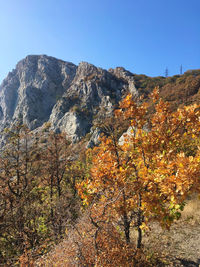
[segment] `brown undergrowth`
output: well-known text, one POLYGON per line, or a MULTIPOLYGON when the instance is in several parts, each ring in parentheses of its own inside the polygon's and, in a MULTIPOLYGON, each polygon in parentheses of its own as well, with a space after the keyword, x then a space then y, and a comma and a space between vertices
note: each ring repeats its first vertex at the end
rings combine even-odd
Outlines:
POLYGON ((200 208, 200 201, 197 196, 192 196, 187 202, 184 210, 181 219, 174 223, 170 230, 164 230, 157 223, 152 223, 150 231, 144 234, 144 250, 137 255, 136 256, 133 243, 131 249, 125 248, 123 242, 119 242, 117 234, 111 229, 107 229, 108 231, 101 232, 99 242, 104 238, 107 238, 110 245, 106 248, 101 247, 103 252, 101 258, 102 262, 98 262, 97 256, 95 256, 94 235, 95 229, 91 225, 87 216, 84 216, 74 228, 68 231, 66 229, 67 238, 53 249, 49 254, 39 259, 33 266, 56 266, 60 267, 77 266, 137 266, 141 267, 150 266, 199 266, 200 262, 200 208), (112 257, 113 261, 108 260, 108 257, 112 257), (125 261, 123 257, 128 257, 125 261), (87 258, 92 261, 87 262, 87 258))

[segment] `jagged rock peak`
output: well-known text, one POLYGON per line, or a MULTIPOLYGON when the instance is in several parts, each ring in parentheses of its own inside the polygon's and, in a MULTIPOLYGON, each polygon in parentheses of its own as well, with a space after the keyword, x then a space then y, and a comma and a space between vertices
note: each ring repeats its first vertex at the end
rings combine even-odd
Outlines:
POLYGON ((117 67, 114 69, 110 68, 108 71, 117 77, 117 78, 122 79, 127 82, 128 82, 129 90, 131 93, 135 95, 139 93, 138 92, 135 86, 134 75, 134 74, 122 67, 117 67))
POLYGON ((126 77, 129 76, 133 76, 133 73, 132 73, 124 68, 122 67, 116 67, 115 69, 111 68, 108 70, 109 72, 115 74, 115 75, 120 77, 122 76, 126 77))
POLYGON ((87 62, 83 62, 85 61, 81 62, 80 62, 78 66, 78 70, 84 70, 87 75, 94 71, 97 71, 98 68, 92 64, 87 62))
POLYGON ((17 64, 16 69, 9 74, 0 87, 0 105, 2 112, 0 128, 4 128, 6 123, 8 126, 17 121, 27 124, 30 130, 42 125, 46 121, 47 121, 51 113, 52 108, 56 103, 58 98, 61 97, 70 85, 76 73, 77 66, 69 62, 65 62, 52 57, 41 55, 42 56, 31 55, 22 60, 17 64))
POLYGON ((41 55, 29 55, 25 57, 25 58, 21 60, 17 63, 16 68, 18 68, 22 67, 27 64, 31 63, 36 64, 41 60, 42 62, 42 60, 48 62, 56 62, 65 63, 63 64, 68 63, 74 65, 73 63, 64 61, 65 60, 58 59, 54 57, 45 55, 45 54, 41 55))
POLYGON ((78 66, 72 63, 44 55, 29 55, 18 63, 13 71, 9 73, 7 77, 0 86, 0 131, 6 127, 10 127, 17 122, 25 124, 32 130, 41 126, 48 121, 52 124, 52 130, 59 131, 65 131, 75 142, 89 132, 93 124, 94 118, 100 116, 105 116, 111 113, 115 104, 120 100, 125 93, 129 91, 137 95, 134 83, 133 75, 123 68, 118 68, 108 71, 85 62, 81 62, 78 66))

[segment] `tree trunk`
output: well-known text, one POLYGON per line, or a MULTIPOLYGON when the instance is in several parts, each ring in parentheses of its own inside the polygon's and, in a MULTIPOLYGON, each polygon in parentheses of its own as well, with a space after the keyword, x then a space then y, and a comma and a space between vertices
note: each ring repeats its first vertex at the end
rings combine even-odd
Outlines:
POLYGON ((137 248, 140 249, 142 244, 142 231, 140 227, 141 225, 137 227, 138 233, 137 244, 137 248))
POLYGON ((142 210, 141 211, 142 197, 140 192, 139 195, 138 210, 137 230, 138 232, 137 244, 137 248, 140 249, 142 244, 142 233, 141 226, 143 221, 142 210))
POLYGON ((128 219, 126 208, 126 197, 124 189, 123 191, 123 196, 124 208, 123 217, 124 231, 126 239, 126 243, 129 244, 130 242, 130 221, 128 219))

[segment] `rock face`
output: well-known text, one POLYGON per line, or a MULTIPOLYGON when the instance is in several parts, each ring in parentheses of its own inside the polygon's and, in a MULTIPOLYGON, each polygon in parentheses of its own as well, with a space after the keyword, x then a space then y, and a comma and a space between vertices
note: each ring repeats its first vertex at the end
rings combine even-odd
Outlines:
POLYGON ((7 127, 11 127, 16 123, 21 123, 25 124, 32 130, 41 126, 46 122, 50 122, 52 130, 57 131, 65 131, 70 138, 75 142, 90 132, 94 119, 99 116, 105 116, 111 113, 115 104, 119 101, 126 92, 137 93, 134 83, 133 74, 122 68, 111 69, 107 71, 85 62, 82 62, 77 66, 69 62, 62 61, 55 58, 44 55, 37 56, 32 54, 19 62, 14 70, 8 74, 7 78, 3 82, 0 87, 0 131, 7 127))

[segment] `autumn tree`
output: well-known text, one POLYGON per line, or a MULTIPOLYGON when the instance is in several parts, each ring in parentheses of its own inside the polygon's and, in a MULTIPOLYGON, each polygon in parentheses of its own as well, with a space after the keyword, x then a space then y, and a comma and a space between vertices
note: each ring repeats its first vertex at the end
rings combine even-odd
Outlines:
POLYGON ((120 104, 120 108, 116 112, 116 117, 122 118, 129 121, 130 127, 128 132, 123 137, 124 141, 118 142, 111 136, 103 136, 101 140, 101 144, 93 149, 93 164, 91 170, 91 177, 85 181, 78 185, 79 192, 85 205, 96 205, 93 213, 91 209, 90 217, 94 225, 99 223, 103 217, 117 228, 122 229, 127 244, 131 243, 131 237, 130 233, 132 228, 136 228, 138 233, 137 242, 137 248, 141 248, 142 244, 142 233, 143 229, 147 228, 150 221, 155 220, 159 222, 163 227, 169 228, 174 219, 178 219, 184 206, 184 201, 187 195, 193 190, 199 189, 199 176, 200 172, 199 165, 200 158, 199 149, 193 150, 192 154, 184 152, 190 149, 190 143, 199 137, 200 127, 199 117, 200 113, 198 105, 193 105, 179 109, 175 112, 171 111, 169 104, 160 99, 157 88, 152 94, 152 99, 154 104, 155 112, 150 118, 147 116, 148 104, 145 102, 138 103, 134 102, 132 96, 128 95, 120 104))
POLYGON ((26 246, 30 248, 36 246, 39 241, 42 237, 38 224, 40 195, 40 189, 34 190, 37 186, 37 178, 40 172, 40 165, 36 156, 37 154, 37 150, 28 129, 24 126, 17 125, 10 130, 6 130, 7 145, 4 149, 0 161, 0 203, 1 201, 0 212, 1 217, 0 226, 0 253, 2 253, 2 258, 12 257, 18 255, 23 252, 26 246))
POLYGON ((55 241, 60 239, 65 231, 65 225, 74 219, 77 215, 77 205, 75 181, 79 175, 80 177, 78 161, 74 160, 72 151, 70 143, 67 139, 65 134, 59 133, 50 132, 46 134, 46 141, 41 148, 42 171, 41 182, 42 186, 45 188, 45 192, 46 218, 48 222, 49 227, 52 229, 55 241))
POLYGON ((75 181, 83 179, 83 166, 78 159, 74 160, 72 151, 69 143, 64 134, 56 134, 45 129, 39 133, 34 135, 24 126, 18 125, 6 130, 7 145, 1 153, 0 162, 0 263, 12 265, 20 255, 21 264, 28 261, 32 261, 31 257, 48 251, 50 246, 61 239, 65 231, 67 223, 73 222, 77 219, 79 210, 78 199, 75 185, 75 181), (13 262, 9 262, 12 258, 13 262))

